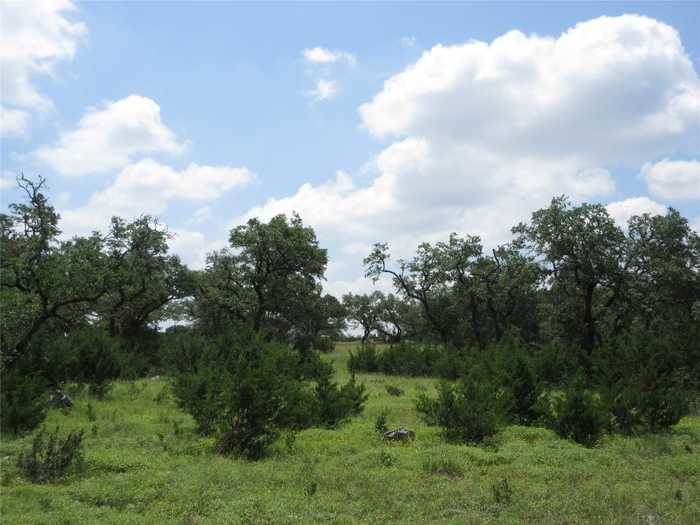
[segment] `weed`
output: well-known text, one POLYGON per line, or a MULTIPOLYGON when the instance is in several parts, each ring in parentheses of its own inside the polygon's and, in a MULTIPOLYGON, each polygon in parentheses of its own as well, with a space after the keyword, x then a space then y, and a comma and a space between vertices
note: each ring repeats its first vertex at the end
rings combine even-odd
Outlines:
POLYGON ((387 423, 388 409, 384 409, 376 416, 374 424, 375 431, 381 435, 388 431, 387 423))
POLYGON ((94 422, 97 418, 97 416, 93 406, 90 402, 88 402, 87 407, 86 413, 87 417, 90 422, 94 422))
POLYGON ((499 481, 492 484, 492 493, 494 501, 498 504, 502 504, 506 505, 510 503, 512 499, 512 490, 509 484, 507 479, 504 478, 499 481))
POLYGON ((82 445, 83 431, 72 431, 62 440, 58 434, 59 430, 57 426, 47 437, 45 429, 40 430, 34 438, 31 450, 20 454, 17 461, 17 465, 21 473, 29 480, 34 483, 45 483, 64 476, 73 465, 80 470, 83 465, 83 456, 82 445))

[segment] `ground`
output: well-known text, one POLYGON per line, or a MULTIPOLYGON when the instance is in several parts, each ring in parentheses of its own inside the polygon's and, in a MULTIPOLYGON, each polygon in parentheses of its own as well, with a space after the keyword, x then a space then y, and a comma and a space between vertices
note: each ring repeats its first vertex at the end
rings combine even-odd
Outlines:
MULTIPOLYGON (((34 485, 20 478, 14 465, 17 453, 31 445, 31 436, 15 439, 4 435, 0 447, 2 471, 1 521, 6 524, 79 524, 374 523, 555 523, 700 524, 700 415, 687 416, 667 434, 636 437, 607 437, 592 450, 558 438, 546 429, 510 426, 503 429, 489 448, 444 443, 437 428, 425 426, 413 407, 413 400, 422 389, 433 389, 434 379, 361 374, 357 378, 366 384, 370 395, 364 414, 334 430, 310 429, 295 435, 283 435, 273 446, 267 459, 252 463, 219 456, 213 450, 211 440, 197 436, 192 419, 178 408, 168 390, 167 377, 118 382, 103 402, 79 395, 72 411, 51 410, 45 425, 50 428, 58 424, 62 430, 85 428, 85 470, 62 481, 45 485, 34 485), (384 443, 374 429, 375 417, 387 409, 389 428, 404 426, 416 431, 416 441, 406 444, 384 443), (399 386, 405 393, 398 397, 387 394, 387 385, 399 386)), ((346 363, 350 344, 340 344, 328 358, 335 362, 339 382, 348 378, 346 363)))

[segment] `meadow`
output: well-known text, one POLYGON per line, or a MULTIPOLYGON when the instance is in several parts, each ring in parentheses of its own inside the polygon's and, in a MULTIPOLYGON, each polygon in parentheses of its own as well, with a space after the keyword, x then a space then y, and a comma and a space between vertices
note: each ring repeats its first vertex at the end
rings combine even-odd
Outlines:
MULTIPOLYGON (((369 397, 364 413, 333 430, 314 428, 279 437, 262 461, 248 462, 218 455, 213 449, 213 440, 195 434, 193 420, 176 406, 165 377, 117 382, 102 402, 79 393, 71 411, 52 410, 44 423, 47 429, 59 424, 62 431, 85 429, 85 458, 83 470, 60 481, 42 485, 29 483, 19 476, 15 464, 17 454, 30 446, 33 434, 18 438, 3 436, 0 452, 2 468, 2 522, 8 524, 164 524, 227 523, 256 524, 291 523, 596 523, 700 524, 700 417, 696 411, 664 434, 633 437, 606 436, 598 446, 590 450, 538 427, 507 426, 486 446, 444 443, 438 428, 426 426, 417 415, 413 401, 420 391, 433 389, 435 379, 359 374, 358 379, 366 384, 369 397), (375 429, 376 417, 385 410, 389 428, 404 426, 415 431, 416 439, 408 443, 385 443, 375 429), (387 385, 402 389, 403 395, 389 395, 387 385)), ((326 358, 334 361, 338 380, 344 382, 348 375, 346 363, 353 344, 341 343, 326 358)))

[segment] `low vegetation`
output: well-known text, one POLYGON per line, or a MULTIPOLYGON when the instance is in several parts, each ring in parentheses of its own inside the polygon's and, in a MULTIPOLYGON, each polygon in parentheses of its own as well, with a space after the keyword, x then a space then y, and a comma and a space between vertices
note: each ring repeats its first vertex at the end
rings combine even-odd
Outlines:
MULTIPOLYGON (((357 374, 357 382, 366 384, 368 397, 364 413, 332 429, 317 427, 282 433, 271 443, 265 456, 256 462, 221 456, 214 449, 215 437, 201 436, 194 419, 178 407, 168 378, 116 381, 103 400, 92 399, 86 391, 75 396, 72 411, 50 410, 44 426, 50 429, 60 424, 62 435, 85 428, 83 470, 71 470, 64 478, 44 484, 32 484, 15 465, 19 453, 32 448, 34 436, 3 436, 0 452, 2 460, 2 513, 4 522, 36 525, 62 523, 204 523, 484 523, 697 523, 700 519, 700 502, 697 497, 700 477, 700 414, 689 415, 663 433, 627 436, 604 434, 595 448, 585 448, 542 427, 503 425, 484 446, 445 442, 439 427, 427 426, 414 409, 414 399, 423 392, 432 396, 439 381, 431 378, 407 378, 377 374, 357 374), (406 443, 385 442, 375 431, 376 419, 385 412, 387 428, 405 426, 416 432, 416 439, 406 443), (385 389, 388 384, 405 390, 404 396, 390 396, 385 389)), ((337 369, 334 381, 344 385, 351 377, 345 370, 349 353, 358 347, 342 343, 325 359, 337 369)))

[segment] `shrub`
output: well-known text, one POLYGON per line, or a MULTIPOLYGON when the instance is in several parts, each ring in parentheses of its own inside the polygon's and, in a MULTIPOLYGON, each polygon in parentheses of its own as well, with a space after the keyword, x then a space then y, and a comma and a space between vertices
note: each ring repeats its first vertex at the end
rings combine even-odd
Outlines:
POLYGON ((98 398, 103 398, 109 388, 111 381, 120 376, 120 354, 122 350, 120 341, 108 334, 105 330, 95 326, 85 326, 73 330, 63 337, 59 337, 53 342, 54 352, 58 354, 58 359, 62 356, 70 360, 70 364, 67 378, 89 385, 89 393, 98 398))
POLYGON ((334 426, 353 415, 357 415, 363 410, 364 404, 367 398, 364 385, 356 383, 355 375, 353 374, 348 382, 339 389, 335 383, 330 381, 330 374, 318 379, 316 391, 317 398, 320 405, 319 417, 322 424, 328 426, 334 426))
POLYGON ((361 346, 355 355, 351 350, 349 353, 348 368, 351 373, 364 372, 371 373, 378 372, 379 370, 377 358, 377 352, 375 346, 370 344, 366 344, 361 346))
POLYGON ((434 400, 419 397, 417 408, 433 418, 438 425, 442 427, 444 436, 450 440, 469 442, 482 442, 497 432, 502 415, 502 407, 494 393, 496 389, 479 371, 475 370, 456 384, 441 383, 438 389, 438 397, 434 400))
POLYGON ((512 497, 512 490, 506 478, 500 480, 500 482, 496 482, 492 484, 492 493, 495 503, 500 504, 510 504, 512 497))
POLYGON ((34 438, 31 450, 20 454, 17 461, 17 465, 21 473, 29 480, 34 483, 43 483, 57 479, 66 475, 71 467, 81 468, 83 459, 82 443, 83 431, 71 431, 65 438, 61 439, 58 434, 59 430, 57 426, 47 437, 44 429, 40 430, 34 438))
POLYGON ((381 435, 388 431, 387 422, 388 410, 384 409, 376 416, 374 426, 376 432, 381 435))
POLYGON ((39 426, 46 416, 47 408, 47 396, 48 386, 46 381, 40 374, 23 374, 17 369, 3 369, 0 375, 0 419, 2 431, 9 431, 16 434, 32 430, 39 426))
POLYGON ((339 386, 332 381, 333 370, 331 365, 320 360, 318 353, 309 349, 302 354, 284 345, 266 343, 253 334, 228 334, 209 342, 190 365, 180 367, 184 370, 174 374, 173 391, 181 407, 191 413, 201 433, 214 433, 217 438, 217 452, 258 460, 282 429, 298 429, 316 425, 334 426, 349 417, 362 411, 366 397, 364 385, 357 385, 354 374, 346 385, 339 386))
POLYGON ((422 345, 407 341, 403 341, 378 352, 372 344, 363 345, 354 355, 351 351, 348 365, 350 372, 366 372, 371 373, 378 372, 389 375, 415 376, 436 376, 454 380, 464 368, 464 359, 460 352, 454 349, 440 346, 428 345, 422 345))
POLYGON ((471 359, 470 367, 481 367, 496 384, 499 395, 503 396, 504 409, 513 421, 519 424, 527 425, 533 422, 537 415, 534 407, 538 397, 538 390, 532 364, 533 359, 524 342, 516 335, 509 334, 501 341, 490 346, 487 351, 474 355, 471 359))
POLYGON ((540 404, 540 410, 545 413, 544 419, 547 425, 561 437, 572 440, 587 447, 593 447, 602 435, 607 423, 607 415, 598 396, 574 383, 567 391, 555 395, 543 396, 544 404, 540 404))
POLYGON ((198 432, 204 435, 209 435, 213 433, 216 421, 223 409, 221 398, 223 386, 220 381, 220 371, 210 365, 202 364, 198 369, 187 373, 181 373, 173 375, 173 392, 180 407, 191 414, 196 423, 198 432))
POLYGON ((640 431, 660 432, 675 424, 689 412, 689 387, 685 383, 686 374, 679 364, 683 361, 671 340, 656 337, 643 338, 637 334, 617 339, 597 355, 597 366, 604 398, 613 419, 613 427, 625 433, 640 431))

